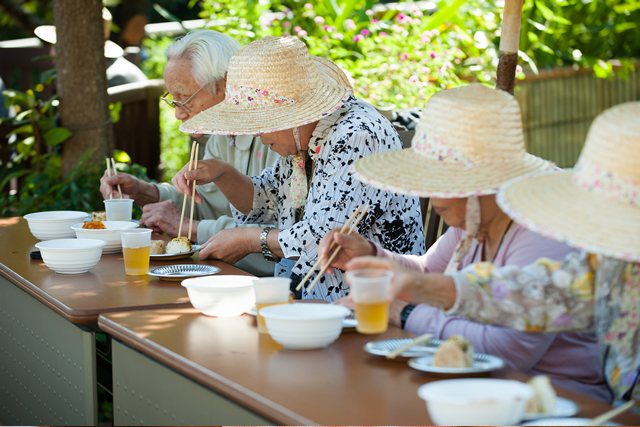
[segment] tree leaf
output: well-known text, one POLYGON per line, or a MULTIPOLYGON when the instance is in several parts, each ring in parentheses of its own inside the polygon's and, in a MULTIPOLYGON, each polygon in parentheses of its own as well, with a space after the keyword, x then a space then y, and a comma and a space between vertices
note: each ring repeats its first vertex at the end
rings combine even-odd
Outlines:
POLYGON ((24 133, 29 134, 33 134, 33 126, 30 124, 26 124, 15 129, 8 133, 8 135, 15 135, 24 133))
POLYGON ((66 128, 62 127, 56 127, 58 128, 53 128, 47 131, 44 135, 45 142, 47 146, 54 146, 59 144, 63 142, 69 138, 73 133, 66 128))

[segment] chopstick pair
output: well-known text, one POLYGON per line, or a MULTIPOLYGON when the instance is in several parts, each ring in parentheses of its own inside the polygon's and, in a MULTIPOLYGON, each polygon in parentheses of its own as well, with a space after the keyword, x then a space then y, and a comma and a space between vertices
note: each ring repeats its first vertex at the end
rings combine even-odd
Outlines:
MULTIPOLYGON (((198 157, 199 145, 195 140, 192 144, 189 163, 189 171, 197 169, 198 157), (195 164, 193 163, 195 158, 195 164)), ((196 187, 196 183, 197 182, 193 181, 193 187, 191 200, 191 204, 189 224, 188 235, 188 239, 191 240, 192 228, 193 215, 194 207, 194 202, 196 187)), ((185 194, 183 199, 183 203, 179 226, 178 234, 178 238, 181 238, 181 233, 185 209, 186 207, 187 194, 185 194)), ((189 180, 187 180, 187 185, 189 185, 189 180)))
MULTIPOLYGON (((305 291, 310 292, 331 264, 334 259, 342 248, 340 245, 336 245, 334 240, 332 241, 329 248, 330 251, 334 246, 338 246, 324 265, 319 273, 310 285, 305 291)), ((296 288, 297 291, 301 290, 303 286, 306 282, 320 265, 324 259, 324 254, 322 254, 314 265, 296 288)), ((366 205, 351 228, 346 233, 347 235, 351 235, 360 222, 364 217, 370 206, 366 205)), ((359 206, 348 220, 343 226, 340 231, 341 234, 345 234, 345 232, 351 223, 361 210, 363 206, 359 206)))
MULTIPOLYGON (((113 157, 109 159, 108 157, 106 158, 107 170, 108 176, 111 177, 112 176, 111 172, 110 163, 111 162, 113 169, 113 176, 117 176, 117 172, 115 162, 113 157)), ((123 198, 122 192, 120 184, 117 184, 118 189, 120 198, 123 198)), ((112 189, 109 194, 109 199, 113 199, 112 189)))

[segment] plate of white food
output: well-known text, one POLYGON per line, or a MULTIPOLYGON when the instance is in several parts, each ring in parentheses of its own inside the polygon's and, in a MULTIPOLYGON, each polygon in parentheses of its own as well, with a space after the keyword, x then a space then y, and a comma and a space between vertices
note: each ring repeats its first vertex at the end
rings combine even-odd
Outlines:
POLYGON ((154 261, 168 261, 186 258, 191 256, 196 252, 200 250, 201 246, 196 244, 192 244, 187 237, 180 237, 174 239, 167 243, 161 240, 152 240, 151 242, 150 259, 154 261))

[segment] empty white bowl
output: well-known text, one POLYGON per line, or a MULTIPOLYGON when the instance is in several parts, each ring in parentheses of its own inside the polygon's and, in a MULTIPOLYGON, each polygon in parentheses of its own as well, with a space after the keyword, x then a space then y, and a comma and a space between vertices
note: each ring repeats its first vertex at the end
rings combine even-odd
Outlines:
POLYGON ((101 221, 108 228, 104 229, 86 229, 82 228, 84 223, 73 224, 71 228, 75 231, 75 235, 79 238, 95 239, 104 240, 106 244, 103 249, 103 254, 117 253, 122 251, 122 243, 119 230, 133 228, 137 227, 136 223, 123 221, 101 221))
POLYGON ((345 307, 327 304, 303 303, 268 306, 259 310, 259 314, 263 316, 269 333, 274 340, 289 349, 300 350, 323 348, 335 341, 342 332, 343 324, 343 319, 352 312, 345 307))
POLYGON ((24 216, 28 223, 31 232, 37 239, 45 241, 46 240, 71 238, 75 238, 75 233, 71 228, 72 225, 82 221, 87 217, 87 213, 76 211, 50 211, 46 212, 42 212, 29 214, 24 216))
POLYGON ((190 301, 195 308, 204 314, 209 316, 226 317, 238 316, 249 310, 255 303, 254 282, 255 278, 250 276, 223 275, 225 276, 208 276, 183 280, 182 284, 187 290, 190 301))
POLYGON ((456 379, 431 382, 422 386, 418 389, 418 394, 425 402, 432 422, 438 425, 515 425, 520 422, 525 410, 527 403, 534 395, 533 387, 521 382, 509 380, 471 378, 473 379, 456 379))
POLYGON ((102 254, 102 250, 106 243, 105 241, 94 239, 59 239, 40 242, 35 245, 40 251, 45 265, 55 272, 63 274, 79 274, 87 272, 99 262, 102 254))

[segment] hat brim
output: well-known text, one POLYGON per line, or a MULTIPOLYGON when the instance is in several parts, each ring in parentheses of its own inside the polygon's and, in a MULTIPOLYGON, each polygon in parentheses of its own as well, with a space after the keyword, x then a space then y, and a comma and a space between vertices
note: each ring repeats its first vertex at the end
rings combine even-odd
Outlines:
MULTIPOLYGON (((45 25, 34 28, 34 33, 37 37, 46 42, 55 45, 57 42, 57 37, 56 30, 55 26, 51 25, 45 25)), ((117 58, 123 56, 124 50, 118 45, 110 40, 106 40, 104 48, 104 56, 107 58, 117 58)))
POLYGON ((572 180, 573 172, 567 171, 562 173, 548 174, 508 182, 498 193, 497 201, 502 210, 516 221, 531 230, 546 237, 565 243, 573 247, 592 253, 608 256, 628 262, 640 262, 640 207, 612 200, 598 194, 580 189, 572 180))
POLYGON ((354 166, 355 178, 373 187, 405 195, 423 197, 454 198, 495 194, 500 186, 511 179, 527 174, 551 169, 555 165, 538 157, 525 153, 521 157, 507 160, 497 159, 465 165, 440 161, 421 155, 412 148, 375 154, 358 160, 354 166))
POLYGON ((288 103, 248 106, 239 105, 224 101, 200 113, 180 126, 180 131, 192 134, 252 135, 256 135, 275 132, 300 126, 319 120, 337 110, 350 95, 350 91, 347 87, 329 83, 324 76, 321 76, 317 87, 309 92, 294 104, 288 103))

